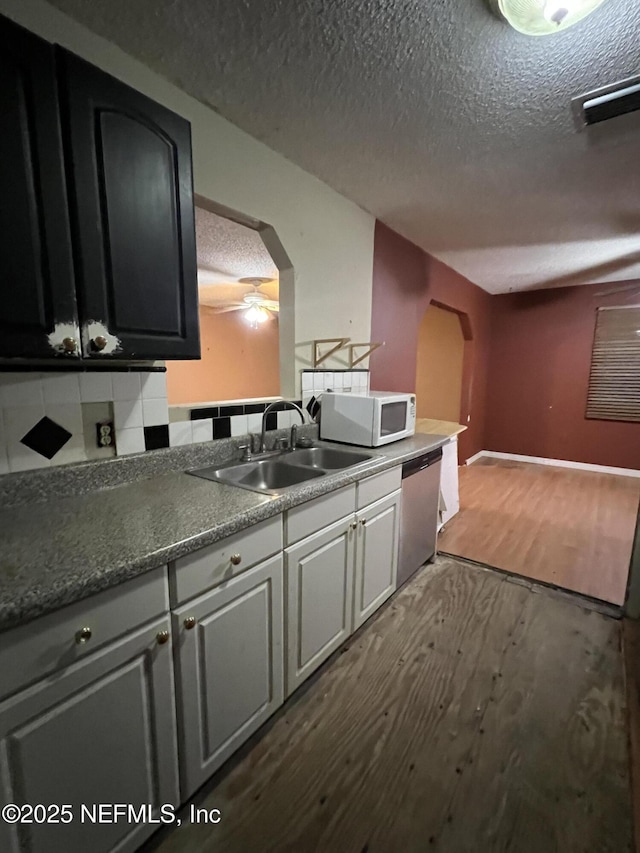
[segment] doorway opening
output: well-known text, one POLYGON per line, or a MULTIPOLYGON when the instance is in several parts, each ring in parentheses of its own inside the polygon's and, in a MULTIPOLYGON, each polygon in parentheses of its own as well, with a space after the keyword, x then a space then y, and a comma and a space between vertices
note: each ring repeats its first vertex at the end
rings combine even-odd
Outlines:
POLYGON ((462 415, 462 399, 465 352, 465 337, 459 315, 455 312, 439 305, 431 303, 425 313, 419 328, 418 335, 416 386, 417 417, 460 423, 462 415))

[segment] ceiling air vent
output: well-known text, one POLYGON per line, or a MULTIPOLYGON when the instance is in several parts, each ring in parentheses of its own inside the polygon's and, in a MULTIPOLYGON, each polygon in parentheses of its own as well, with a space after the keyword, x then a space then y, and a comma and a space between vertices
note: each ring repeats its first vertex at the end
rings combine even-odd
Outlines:
POLYGON ((640 77, 624 81, 599 89, 574 99, 574 111, 579 122, 583 126, 591 126, 625 114, 640 110, 640 77))

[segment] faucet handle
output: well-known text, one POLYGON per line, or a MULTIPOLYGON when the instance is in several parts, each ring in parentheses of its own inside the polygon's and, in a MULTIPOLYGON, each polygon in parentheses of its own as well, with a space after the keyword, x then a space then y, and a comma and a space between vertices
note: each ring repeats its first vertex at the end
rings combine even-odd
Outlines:
POLYGON ((243 443, 238 445, 238 450, 242 452, 242 457, 241 457, 243 461, 251 461, 252 456, 251 443, 243 443))

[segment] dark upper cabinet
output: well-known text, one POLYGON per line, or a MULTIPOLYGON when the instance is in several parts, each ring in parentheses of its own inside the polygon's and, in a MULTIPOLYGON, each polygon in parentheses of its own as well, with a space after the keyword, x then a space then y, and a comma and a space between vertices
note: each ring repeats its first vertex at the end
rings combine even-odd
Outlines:
POLYGON ((62 356, 64 338, 71 357, 79 357, 78 328, 65 183, 65 173, 59 116, 54 49, 51 45, 6 19, 0 19, 0 284, 0 356, 14 358, 62 356))
POLYGON ((190 129, 185 120, 69 52, 53 46, 7 20, 0 17, 0 271, 3 294, 0 304, 0 358, 80 357, 85 359, 128 360, 196 358, 200 356, 190 129))
POLYGON ((190 126, 185 120, 67 51, 59 49, 61 92, 68 158, 70 207, 74 240, 77 290, 82 330, 83 353, 89 357, 118 357, 127 359, 187 358, 200 356, 190 126))

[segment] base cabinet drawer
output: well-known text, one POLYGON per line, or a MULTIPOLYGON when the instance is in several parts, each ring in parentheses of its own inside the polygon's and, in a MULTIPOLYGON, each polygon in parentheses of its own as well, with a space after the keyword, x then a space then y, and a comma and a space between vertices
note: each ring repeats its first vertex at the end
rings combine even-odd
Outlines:
POLYGON ((74 820, 55 824, 38 822, 10 825, 0 820, 0 850, 7 853, 89 853, 133 853, 158 827, 149 821, 133 822, 122 819, 104 824, 81 818, 81 805, 128 803, 137 809, 150 803, 157 820, 161 804, 179 804, 172 654, 168 638, 169 620, 166 616, 110 644, 65 669, 38 682, 0 704, 0 803, 70 805, 74 820))
POLYGON ((282 704, 284 696, 282 556, 279 554, 173 612, 173 632, 176 639, 176 666, 182 799, 186 800, 282 704))
POLYGON ((353 564, 355 533, 355 516, 351 515, 285 550, 287 667, 287 695, 291 694, 352 632, 353 564))

